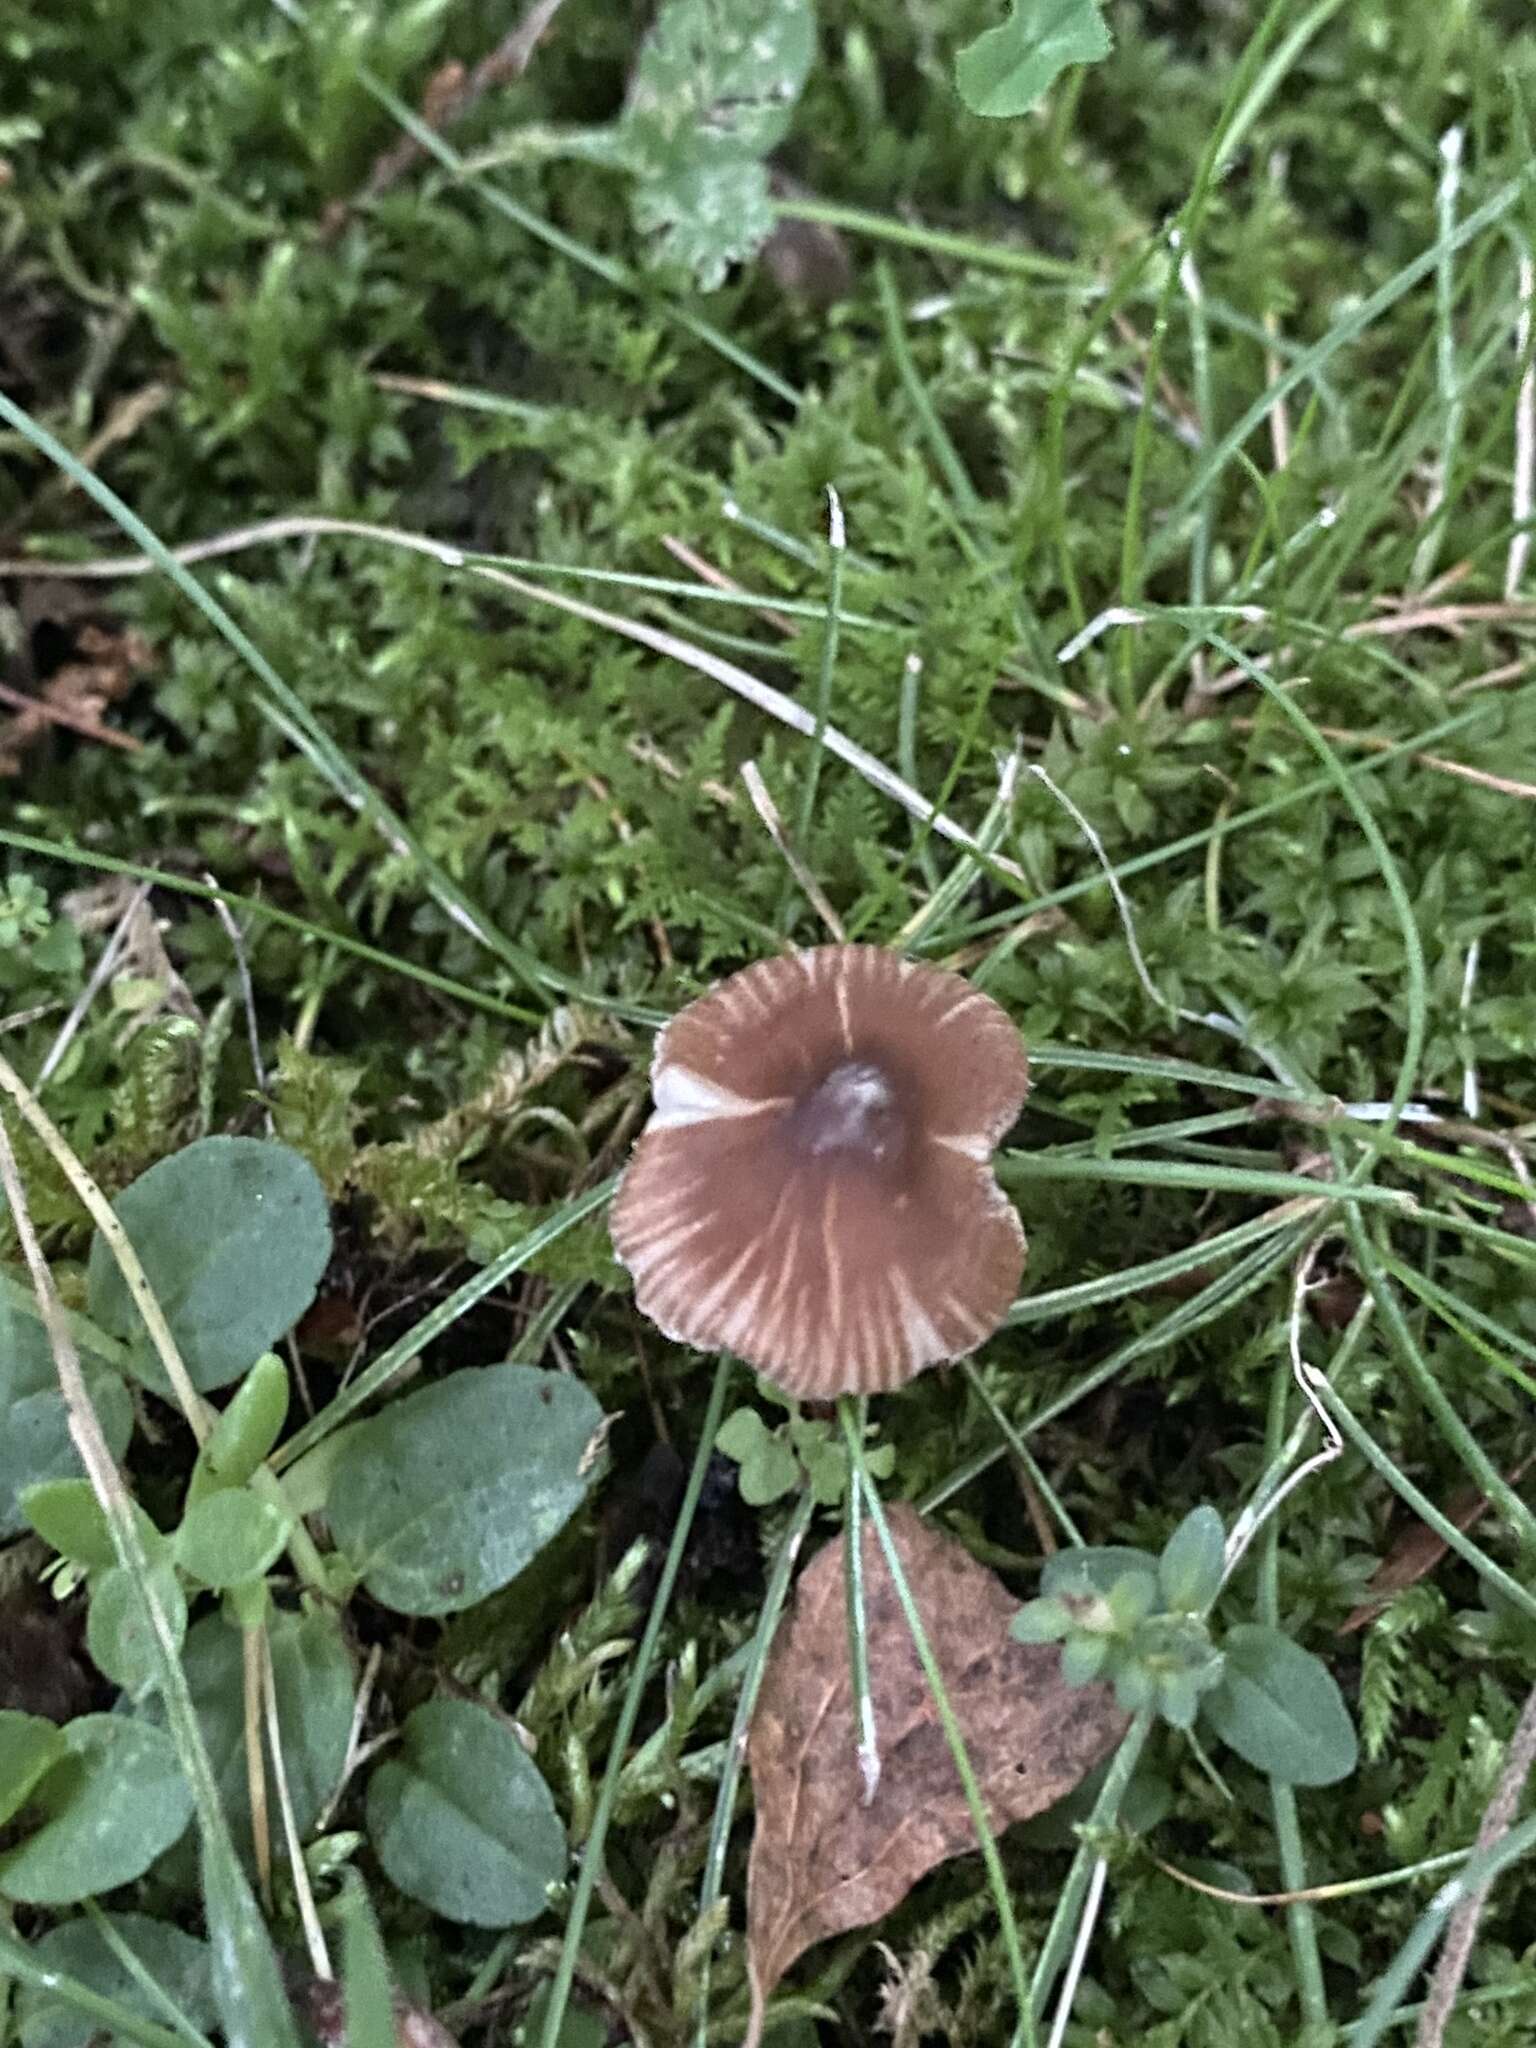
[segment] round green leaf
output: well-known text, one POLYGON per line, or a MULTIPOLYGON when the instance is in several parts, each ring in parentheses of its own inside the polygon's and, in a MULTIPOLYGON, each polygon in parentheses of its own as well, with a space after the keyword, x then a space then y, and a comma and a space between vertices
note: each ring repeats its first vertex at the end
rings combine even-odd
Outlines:
MULTIPOLYGON (((0 1299, 0 1541, 17 1534, 27 1525, 19 1500, 24 1489, 46 1481, 80 1475, 81 1467, 69 1433, 68 1420, 46 1334, 40 1322, 0 1299)), ((83 1362, 87 1389, 113 1457, 120 1459, 127 1446, 133 1425, 132 1399, 127 1388, 115 1373, 89 1360, 83 1362)))
POLYGON ((397 1402, 353 1432, 332 1476, 328 1513, 333 1536, 376 1600, 402 1613, 437 1616, 469 1607, 510 1581, 563 1526, 586 1493, 601 1410, 588 1390, 572 1376, 523 1365, 463 1370, 397 1402))
MULTIPOLYGON (((233 1381, 294 1324, 309 1306, 330 1256, 331 1235, 325 1193, 313 1168, 299 1154, 280 1144, 247 1138, 215 1137, 197 1141, 156 1164, 124 1191, 115 1204, 196 1386, 205 1391, 233 1381)), ((132 1344, 134 1367, 147 1385, 164 1394, 170 1389, 110 1250, 98 1233, 92 1245, 88 1271, 89 1312, 106 1331, 132 1344)))
POLYGON ((0 1857, 0 1894, 27 1905, 64 1905, 106 1893, 137 1878, 185 1831, 193 1805, 171 1741, 163 1731, 143 1721, 120 1715, 91 1715, 71 1721, 62 1731, 67 1753, 34 1787, 26 1812, 33 1830, 0 1857))
MULTIPOLYGON (((100 1672, 134 1698, 146 1693, 158 1679, 160 1664, 151 1624, 132 1574, 115 1564, 99 1576, 92 1585, 87 1621, 87 1650, 100 1672)), ((187 1603, 174 1569, 166 1562, 150 1566, 150 1585, 160 1611, 170 1625, 178 1651, 186 1635, 187 1603)))
POLYGON ((484 1708, 465 1701, 440 1700, 419 1707, 406 1719, 401 1746, 373 1774, 367 1800, 368 1835, 385 1871, 397 1888, 446 1918, 468 1925, 498 1928, 529 1922, 545 1908, 548 1888, 565 1873, 567 1852, 564 1830, 545 1781, 513 1731, 484 1708))
MULTIPOLYGON (((336 1616, 318 1607, 306 1614, 273 1613, 268 1628, 285 1775, 299 1833, 308 1829, 335 1788, 345 1759, 355 1697, 352 1663, 336 1616)), ((216 1612, 197 1622, 187 1634, 183 1665, 225 1809, 241 1850, 249 1854, 250 1816, 243 1729, 243 1653, 241 1632, 216 1612)), ((142 1711, 151 1720, 163 1720, 161 1702, 153 1698, 142 1711)), ((277 1791, 267 1759, 270 1811, 277 1812, 277 1791)))
POLYGON ((0 1710, 0 1827, 21 1808, 35 1786, 66 1751, 62 1733, 52 1721, 16 1710, 0 1710))
POLYGON ((189 1509, 172 1542, 175 1561, 189 1576, 206 1586, 218 1589, 261 1578, 281 1554, 292 1528, 291 1516, 240 1488, 209 1493, 189 1509))
MULTIPOLYGON (((120 1941, 134 1953, 156 1985, 161 1986, 193 2024, 206 2031, 218 2024, 212 1996, 207 1945, 173 1925, 135 1914, 112 1914, 104 1916, 120 1941)), ((43 1969, 68 1976, 137 2017, 165 2025, 165 2010, 116 1956, 94 1922, 78 1918, 51 1929, 32 1943, 32 1957, 43 1969)), ((19 2006, 21 2048, 130 2048, 130 2035, 102 2032, 101 2025, 53 1992, 31 1984, 20 1991, 19 2006)))
POLYGON ((1339 1688, 1321 1661, 1275 1629, 1245 1623, 1234 1628, 1221 1640, 1226 1664, 1222 1680, 1202 1701, 1202 1713, 1215 1733, 1248 1762, 1283 1783, 1313 1786, 1335 1783, 1352 1773, 1357 1759, 1357 1736, 1339 1688))

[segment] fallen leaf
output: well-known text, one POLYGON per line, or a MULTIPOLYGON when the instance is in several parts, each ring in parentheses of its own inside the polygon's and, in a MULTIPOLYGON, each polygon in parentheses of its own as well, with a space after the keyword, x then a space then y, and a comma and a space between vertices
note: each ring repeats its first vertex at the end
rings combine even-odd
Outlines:
MULTIPOLYGON (((864 1530, 866 1616, 871 1689, 882 1770, 874 1800, 864 1804, 846 1634, 843 1539, 823 1547, 801 1577, 793 1616, 770 1655, 748 1745, 757 1817, 748 1874, 748 1963, 754 2009, 746 2048, 758 2039, 768 1994, 803 1950, 831 1935, 878 1921, 937 1864, 978 1846, 962 1787, 875 1531, 864 1530)), ((995 1831, 1062 1799, 1113 1747, 1128 1723, 1105 1687, 1066 1687, 1056 1646, 1022 1645, 1008 1635, 1020 1601, 957 1542, 927 1526, 912 1507, 897 1503, 886 1510, 893 1538, 946 1686, 995 1831)))
POLYGON ((140 742, 101 723, 108 707, 129 693, 138 679, 155 667, 153 652, 142 635, 129 631, 117 631, 86 623, 73 634, 73 658, 60 662, 33 692, 5 686, 2 699, 16 714, 0 723, 0 776, 13 777, 19 773, 23 754, 53 725, 65 725, 88 737, 130 751, 138 749, 140 742))

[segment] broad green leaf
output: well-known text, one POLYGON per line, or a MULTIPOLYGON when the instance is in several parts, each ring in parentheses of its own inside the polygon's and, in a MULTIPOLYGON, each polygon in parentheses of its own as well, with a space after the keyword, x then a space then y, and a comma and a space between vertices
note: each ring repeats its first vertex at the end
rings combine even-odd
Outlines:
MULTIPOLYGON (((160 1669, 159 1655, 144 1602, 132 1574, 115 1564, 93 1581, 87 1619, 87 1650, 99 1671, 133 1698, 144 1696, 156 1682, 160 1669)), ((184 1641, 187 1627, 187 1602, 176 1574, 169 1562, 152 1563, 148 1579, 159 1609, 169 1625, 178 1651, 184 1641)))
POLYGON ((704 292, 720 288, 731 265, 751 259, 773 231, 775 219, 767 173, 761 163, 746 157, 678 164, 661 177, 637 181, 630 200, 634 222, 654 268, 686 272, 704 292))
POLYGON ((192 1800, 170 1739, 162 1730, 124 1715, 94 1715, 74 1719, 61 1730, 67 1752, 34 1787, 27 1809, 36 1822, 21 1841, 0 1856, 0 1895, 31 1905, 65 1905, 106 1893, 139 1877, 185 1830, 192 1812, 192 1800))
MULTIPOLYGON (((89 1570, 108 1569, 117 1562, 108 1521, 88 1480, 69 1478, 49 1481, 27 1488, 20 1503, 26 1522, 60 1555, 89 1570)), ((152 1560, 165 1549, 165 1540, 136 1502, 132 1511, 141 1541, 152 1560)))
MULTIPOLYGON (((330 1256, 331 1233, 324 1191, 312 1167, 297 1153, 275 1142, 217 1136, 197 1141, 156 1164, 125 1190, 115 1204, 196 1386, 206 1392, 242 1375, 308 1308, 330 1256)), ((131 1343, 135 1369, 150 1388, 168 1394, 166 1378, 106 1242, 97 1234, 87 1270, 90 1313, 109 1333, 131 1343)))
POLYGON ((812 0, 666 0, 638 56, 618 138, 637 180, 632 200, 636 223, 657 262, 686 269, 705 291, 720 285, 730 264, 751 255, 772 230, 773 216, 762 159, 783 139, 815 53, 815 18, 812 0))
MULTIPOLYGON (((355 1697, 352 1663, 336 1615, 319 1607, 308 1613, 273 1613, 268 1638, 273 1666, 285 1776, 300 1834, 307 1830, 335 1788, 345 1757, 355 1697)), ((249 1854, 250 1822, 243 1729, 243 1657, 241 1631, 217 1613, 199 1620, 189 1631, 182 1661, 225 1809, 241 1852, 249 1854)), ((142 1712, 153 1721, 164 1719, 159 1701, 151 1698, 142 1712)), ((269 1800, 275 1813, 277 1796, 268 1757, 269 1800)))
POLYGON ((62 1732, 51 1720, 14 1710, 0 1710, 0 1827, 22 1808, 33 1788, 65 1752, 62 1732))
MULTIPOLYGON (((105 1915, 112 1930, 194 2025, 206 2030, 217 2023, 210 1985, 210 1960, 207 1944, 173 1925, 134 1913, 105 1915)), ((46 1931, 32 1944, 34 1958, 44 1969, 65 1974, 140 2018, 165 2025, 165 2010, 118 1958, 93 1921, 76 1918, 46 1931)), ((28 1985, 19 1995, 20 2048, 129 2048, 129 2035, 103 2033, 98 2024, 56 1994, 28 1985)))
POLYGON ((217 1590, 260 1578, 280 1556, 293 1528, 291 1516, 239 1487, 211 1493, 190 1507, 172 1542, 172 1552, 177 1564, 193 1579, 217 1590))
POLYGON ((373 1774, 367 1798, 368 1836, 387 1875, 400 1890, 451 1921, 483 1927, 507 1927, 534 1919, 546 1907, 548 1887, 564 1875, 567 1858, 565 1834, 547 1785, 513 1731, 484 1708, 466 1701, 438 1700, 416 1709, 405 1722, 401 1744, 373 1774))
POLYGON ((571 1375, 505 1364, 462 1371, 394 1403, 354 1432, 333 1474, 328 1511, 333 1536, 376 1600, 405 1614, 441 1615, 469 1607, 510 1581, 561 1528, 586 1494, 602 1412, 591 1394, 571 1375))
MULTIPOLYGON (((28 1487, 53 1479, 78 1475, 82 1470, 70 1436, 64 1400, 58 1390, 55 1367, 44 1327, 0 1296, 0 1541, 17 1534, 26 1526, 19 1495, 28 1487)), ((113 1458, 120 1458, 127 1447, 133 1424, 132 1398, 119 1376, 90 1359, 82 1361, 87 1388, 113 1458)))
POLYGON ((245 1486, 268 1455, 282 1431, 288 1410, 289 1388, 287 1368, 277 1354, 267 1351, 255 1362, 215 1424, 199 1456, 189 1488, 189 1505, 215 1489, 245 1486))
POLYGON ((1172 1611, 1202 1615, 1210 1608, 1220 1588, 1224 1559, 1224 1526, 1216 1508, 1204 1504, 1188 1513, 1167 1543, 1158 1562, 1158 1578, 1164 1605, 1172 1611))
POLYGON ((1358 1749, 1354 1726, 1338 1686, 1321 1661, 1275 1629, 1247 1623, 1231 1629, 1221 1641, 1226 1661, 1223 1679, 1202 1701, 1202 1714, 1213 1730, 1247 1761, 1283 1783, 1324 1786, 1347 1777, 1355 1767, 1358 1749))
POLYGON ((972 113, 992 117, 1021 116, 1038 103, 1063 69, 1072 64, 1100 61, 1110 52, 1111 39, 1103 18, 1102 0, 1013 0, 1007 21, 982 33, 958 53, 954 69, 958 93, 972 113))

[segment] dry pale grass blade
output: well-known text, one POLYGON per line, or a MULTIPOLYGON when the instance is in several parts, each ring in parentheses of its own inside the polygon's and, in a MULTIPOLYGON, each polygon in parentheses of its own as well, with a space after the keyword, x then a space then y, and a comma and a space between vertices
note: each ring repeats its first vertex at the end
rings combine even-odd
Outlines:
MULTIPOLYGON (((847 1647, 842 1538, 822 1548, 802 1575, 792 1620, 779 1636, 767 1668, 748 1746, 757 1817, 748 1875, 748 1960, 753 1998, 752 2043, 760 2032, 766 2000, 788 1967, 816 1941, 881 1919, 930 1869, 978 1846, 959 1776, 876 1534, 864 1531, 866 1620, 870 1691, 881 1736, 882 1774, 876 1795, 865 1805, 857 1758, 858 1737, 847 1647)), ((1104 1686, 1067 1687, 1056 1647, 1019 1645, 1008 1633, 1019 1603, 998 1578, 904 1503, 887 1509, 890 1531, 940 1668, 994 1831, 1039 1812, 1064 1796, 1116 1745, 1128 1722, 1104 1686)))
MULTIPOLYGON (((999 853, 984 853, 973 836, 872 754, 831 725, 823 725, 799 703, 733 663, 678 636, 537 585, 485 563, 467 560, 462 550, 415 533, 365 522, 296 514, 237 529, 168 552, 172 560, 187 566, 254 546, 319 535, 350 536, 421 553, 453 570, 467 570, 483 581, 604 628, 690 668, 722 686, 766 716, 819 743, 876 789, 939 836, 977 855, 987 866, 1024 884, 1028 879, 1017 862, 999 853)), ((72 581, 139 576, 158 569, 158 562, 148 555, 129 555, 69 563, 66 574, 72 581)), ((26 557, 0 561, 0 575, 59 578, 62 566, 26 557)))

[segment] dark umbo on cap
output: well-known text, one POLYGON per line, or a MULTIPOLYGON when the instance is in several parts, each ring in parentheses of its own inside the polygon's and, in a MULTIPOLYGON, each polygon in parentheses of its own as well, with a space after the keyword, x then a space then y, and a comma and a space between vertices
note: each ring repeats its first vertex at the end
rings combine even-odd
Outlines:
POLYGON ((1018 1033, 1000 1006, 956 975, 873 945, 830 945, 765 960, 737 973, 682 1011, 660 1034, 652 1066, 653 1114, 634 1151, 611 1216, 615 1251, 634 1277, 638 1307, 670 1338, 702 1350, 730 1350, 794 1395, 814 1400, 897 1387, 931 1364, 968 1354, 997 1328, 1016 1294, 1026 1252, 1023 1227, 992 1175, 991 1154, 1018 1114, 1028 1088, 1028 1061, 1018 1033))

